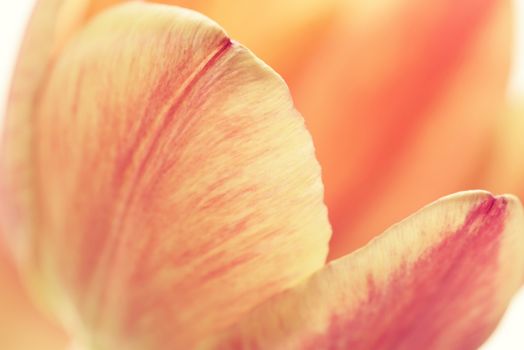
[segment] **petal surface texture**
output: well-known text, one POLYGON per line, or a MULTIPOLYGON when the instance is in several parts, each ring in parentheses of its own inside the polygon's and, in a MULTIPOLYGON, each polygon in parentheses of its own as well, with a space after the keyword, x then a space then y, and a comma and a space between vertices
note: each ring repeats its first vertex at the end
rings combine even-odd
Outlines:
POLYGON ((192 349, 197 342, 235 322, 241 315, 266 298, 292 286, 323 266, 326 258, 330 229, 323 200, 323 189, 311 139, 282 79, 249 51, 230 40, 216 23, 194 12, 170 6, 134 2, 103 11, 71 37, 55 58, 38 97, 31 144, 35 200, 35 234, 30 241, 32 285, 86 348, 105 349, 192 349))
POLYGON ((513 196, 493 197, 485 192, 465 192, 442 198, 389 229, 365 247, 347 256, 332 262, 301 285, 274 297, 254 310, 214 347, 221 349, 431 349, 461 350, 476 349, 492 331, 522 280, 524 264, 524 219, 521 203, 513 196))

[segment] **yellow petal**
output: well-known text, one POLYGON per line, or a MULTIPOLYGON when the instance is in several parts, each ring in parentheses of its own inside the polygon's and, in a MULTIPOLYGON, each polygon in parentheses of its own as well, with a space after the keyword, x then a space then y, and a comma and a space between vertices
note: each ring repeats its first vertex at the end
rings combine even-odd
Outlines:
POLYGON ((258 307, 231 329, 220 340, 206 344, 212 349, 346 349, 362 350, 373 349, 433 349, 460 350, 477 349, 492 331, 506 308, 511 297, 520 285, 524 271, 524 217, 521 203, 513 196, 494 197, 484 192, 469 192, 446 197, 430 205, 389 229, 364 248, 331 263, 300 285, 274 297, 258 307))
POLYGON ((22 234, 20 231, 29 231, 33 214, 28 212, 34 205, 35 199, 28 189, 32 181, 32 172, 27 163, 30 158, 32 130, 31 126, 34 113, 34 102, 37 97, 38 91, 47 72, 53 46, 56 41, 55 32, 55 21, 63 0, 43 0, 37 2, 30 22, 28 26, 14 73, 7 108, 7 118, 5 118, 1 145, 0 182, 0 191, 3 199, 0 205, 9 202, 10 209, 2 207, 2 219, 3 223, 10 226, 8 239, 18 255, 24 242, 20 242, 22 234), (19 212, 22 207, 26 212, 23 217, 19 217, 19 212))
POLYGON ((486 172, 485 177, 482 182, 482 186, 493 191, 508 192, 516 193, 522 198, 524 198, 524 158, 523 154, 524 146, 524 97, 517 101, 513 101, 509 103, 508 108, 500 117, 495 140, 491 148, 487 151, 486 160, 486 172))
MULTIPOLYGON (((282 80, 268 67, 237 43, 232 42, 215 23, 197 13, 161 5, 130 3, 101 13, 67 43, 55 60, 38 98, 31 142, 32 155, 24 165, 33 169, 34 181, 30 190, 38 200, 32 209, 36 214, 34 238, 30 242, 32 284, 86 347, 106 349, 186 348, 236 321, 240 315, 264 299, 297 283, 324 265, 330 233, 319 170, 309 136, 282 80)), ((22 207, 21 216, 30 210, 22 207)))
POLYGON ((65 348, 68 341, 66 335, 58 326, 43 315, 31 302, 22 284, 11 259, 0 242, 0 349, 13 350, 61 350, 65 348))

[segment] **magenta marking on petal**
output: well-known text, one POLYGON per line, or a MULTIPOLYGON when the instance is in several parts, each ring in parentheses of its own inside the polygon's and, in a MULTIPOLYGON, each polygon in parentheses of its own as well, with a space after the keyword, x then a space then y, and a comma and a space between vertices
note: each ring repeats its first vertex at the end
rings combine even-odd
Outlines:
POLYGON ((488 316, 495 297, 497 287, 493 283, 492 276, 497 273, 499 244, 503 232, 507 206, 507 199, 490 197, 469 212, 462 226, 437 245, 422 255, 420 259, 411 265, 403 264, 390 278, 387 285, 378 285, 370 275, 368 279, 368 299, 360 305, 357 311, 349 315, 345 315, 343 310, 331 317, 329 328, 326 333, 312 339, 304 348, 309 349, 337 349, 341 348, 356 349, 393 349, 418 348, 431 349, 439 346, 438 342, 444 333, 454 339, 453 349, 473 349, 478 347, 494 326, 494 320, 488 316), (475 320, 475 324, 458 324, 467 317, 475 320), (457 334, 450 334, 455 329, 457 334))

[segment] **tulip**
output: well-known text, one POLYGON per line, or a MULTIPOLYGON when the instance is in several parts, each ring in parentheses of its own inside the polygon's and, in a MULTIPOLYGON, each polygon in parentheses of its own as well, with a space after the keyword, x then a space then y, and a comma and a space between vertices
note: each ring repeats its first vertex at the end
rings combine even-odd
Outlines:
MULTIPOLYGON (((518 199, 512 195, 494 196, 484 191, 468 191, 441 198, 385 231, 381 236, 359 250, 326 264, 331 228, 323 198, 323 185, 313 146, 314 141, 323 167, 321 147, 335 147, 327 140, 310 135, 282 79, 252 53, 228 37, 216 23, 195 12, 176 7, 140 2, 118 4, 100 1, 39 0, 22 47, 9 102, 2 155, 2 226, 32 296, 64 325, 79 349, 265 349, 382 348, 471 349, 480 345, 493 330, 524 276, 524 212, 518 199)), ((386 107, 394 109, 393 118, 405 112, 416 83, 409 82, 386 107)), ((333 108, 333 120, 312 128, 322 135, 341 120, 344 107, 365 112, 364 105, 351 108, 349 104, 333 108)), ((497 5, 486 6, 480 17, 496 12, 496 23, 501 23, 497 5)), ((333 71, 313 91, 331 80, 337 88, 337 72, 333 71)), ((321 104, 304 91, 302 103, 321 104)), ((296 80, 309 80, 319 67, 309 66, 312 72, 296 80)), ((446 97, 442 107, 445 111, 456 97, 446 97)), ((479 131, 486 131, 490 118, 483 118, 479 131)), ((329 179, 329 161, 324 172, 327 184, 337 183, 329 179)), ((494 63, 493 83, 498 82, 499 70, 494 63)), ((351 207, 343 203, 342 209, 353 215, 351 207)), ((429 96, 417 96, 429 104, 429 96)), ((474 95, 487 93, 482 87, 474 95)))

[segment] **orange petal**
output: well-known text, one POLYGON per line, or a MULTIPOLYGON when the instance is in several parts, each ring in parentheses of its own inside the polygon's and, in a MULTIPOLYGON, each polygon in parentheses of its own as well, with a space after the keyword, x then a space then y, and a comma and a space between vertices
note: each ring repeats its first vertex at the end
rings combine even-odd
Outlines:
POLYGON ((503 102, 510 56, 511 24, 508 2, 495 0, 469 1, 438 0, 418 2, 399 0, 388 2, 349 2, 347 11, 339 10, 339 21, 334 23, 330 34, 325 36, 309 59, 310 63, 289 83, 298 108, 302 113, 312 134, 323 173, 327 202, 334 231, 330 254, 334 258, 361 246, 377 233, 422 205, 448 193, 474 187, 477 174, 503 102))
POLYGON ((484 192, 466 192, 441 199, 394 226, 364 248, 329 264, 302 284, 276 296, 258 307, 231 329, 222 339, 208 346, 221 349, 454 349, 460 350, 476 349, 492 331, 503 313, 511 297, 519 287, 524 271, 524 218, 521 203, 513 196, 494 197, 484 192))
POLYGON ((101 13, 69 41, 56 59, 39 96, 31 143, 33 152, 26 164, 34 174, 32 191, 37 199, 34 238, 30 241, 32 285, 88 348, 133 349, 148 346, 155 348, 191 348, 198 341, 234 322, 240 315, 264 299, 297 283, 324 264, 330 232, 319 169, 309 136, 282 80, 268 67, 237 43, 232 42, 215 23, 194 12, 166 6, 134 2, 101 13))
POLYGON ((511 102, 508 107, 508 110, 500 116, 500 122, 498 126, 496 139, 486 158, 487 160, 487 167, 486 176, 482 184, 482 186, 491 190, 501 192, 510 192, 518 194, 520 198, 524 198, 524 158, 522 152, 524 148, 524 96, 521 100, 511 102))
POLYGON ((64 333, 60 328, 45 317, 31 302, 21 283, 18 275, 9 256, 2 245, 0 245, 0 349, 13 350, 61 350, 66 348, 67 338, 64 333))

